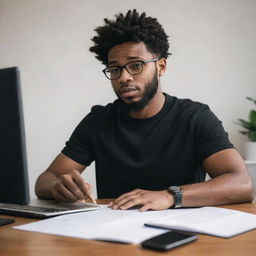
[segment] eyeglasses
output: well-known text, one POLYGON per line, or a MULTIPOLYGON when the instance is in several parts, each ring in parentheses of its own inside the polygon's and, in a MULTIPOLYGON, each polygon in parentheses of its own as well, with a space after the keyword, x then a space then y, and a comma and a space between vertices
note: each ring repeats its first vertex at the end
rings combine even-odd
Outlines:
POLYGON ((159 60, 160 59, 153 59, 149 60, 145 60, 147 61, 140 60, 129 62, 125 65, 121 66, 110 66, 102 70, 105 75, 108 79, 113 80, 120 78, 122 73, 122 70, 125 68, 128 73, 132 75, 137 75, 143 72, 143 66, 147 63, 151 62, 155 62, 159 60))

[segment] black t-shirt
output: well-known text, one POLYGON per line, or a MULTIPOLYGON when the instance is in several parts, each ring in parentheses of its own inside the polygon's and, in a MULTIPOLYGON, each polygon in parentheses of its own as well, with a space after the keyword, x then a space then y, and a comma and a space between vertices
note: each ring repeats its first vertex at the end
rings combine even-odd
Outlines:
POLYGON ((119 99, 105 106, 94 106, 89 114, 82 120, 73 133, 62 152, 64 154, 75 161, 86 166, 90 165, 95 160, 98 198, 113 198, 137 188, 152 190, 163 190, 172 185, 184 185, 203 181, 205 177, 205 172, 201 167, 202 162, 210 155, 224 149, 233 147, 221 123, 206 105, 186 99, 179 99, 165 94, 166 98, 165 103, 161 111, 149 119, 133 119, 128 114, 119 99))

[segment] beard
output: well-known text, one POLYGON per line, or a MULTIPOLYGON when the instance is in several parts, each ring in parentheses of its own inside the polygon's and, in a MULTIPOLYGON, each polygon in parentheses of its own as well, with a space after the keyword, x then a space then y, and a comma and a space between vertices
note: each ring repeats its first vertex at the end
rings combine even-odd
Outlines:
POLYGON ((143 109, 148 105, 151 100, 155 95, 158 89, 159 81, 158 83, 157 71, 155 71, 154 76, 151 81, 148 82, 145 86, 145 90, 142 96, 141 100, 137 101, 138 102, 125 103, 115 90, 115 92, 120 101, 124 107, 127 111, 128 112, 137 112, 143 109))

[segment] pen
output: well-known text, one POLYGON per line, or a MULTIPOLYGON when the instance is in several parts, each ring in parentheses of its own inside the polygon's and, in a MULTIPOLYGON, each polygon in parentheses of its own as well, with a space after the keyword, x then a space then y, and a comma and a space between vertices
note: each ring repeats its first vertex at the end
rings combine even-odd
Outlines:
POLYGON ((95 204, 97 205, 97 203, 93 196, 91 195, 88 196, 91 201, 95 204))
MULTIPOLYGON (((90 200, 96 205, 97 205, 97 203, 93 196, 91 195, 87 195, 90 200)), ((85 198, 83 199, 79 199, 75 202, 78 203, 86 203, 86 199, 85 198)))

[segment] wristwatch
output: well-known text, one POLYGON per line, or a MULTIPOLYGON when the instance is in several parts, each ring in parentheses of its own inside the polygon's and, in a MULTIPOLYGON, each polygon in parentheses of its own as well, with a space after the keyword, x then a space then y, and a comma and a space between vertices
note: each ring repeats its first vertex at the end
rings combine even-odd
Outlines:
POLYGON ((170 208, 178 208, 182 207, 182 189, 180 187, 176 186, 171 186, 167 189, 168 191, 168 192, 174 196, 174 203, 172 207, 170 208))

